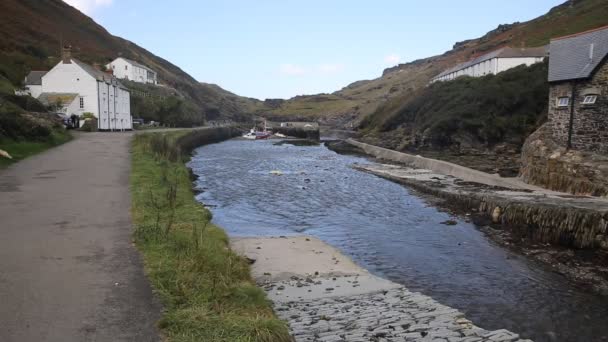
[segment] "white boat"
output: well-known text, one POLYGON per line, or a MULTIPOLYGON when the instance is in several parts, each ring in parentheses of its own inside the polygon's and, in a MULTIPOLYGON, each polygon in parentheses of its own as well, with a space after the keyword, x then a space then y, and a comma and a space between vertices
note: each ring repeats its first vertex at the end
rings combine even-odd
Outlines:
POLYGON ((270 137, 272 133, 264 131, 260 132, 256 132, 255 129, 251 129, 250 132, 242 136, 243 138, 253 140, 257 140, 266 139, 270 137))

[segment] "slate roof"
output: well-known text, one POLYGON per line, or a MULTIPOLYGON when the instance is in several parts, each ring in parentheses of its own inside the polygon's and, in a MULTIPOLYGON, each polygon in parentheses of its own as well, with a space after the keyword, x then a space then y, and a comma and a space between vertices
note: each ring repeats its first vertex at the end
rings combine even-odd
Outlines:
POLYGON ((42 85, 42 77, 49 71, 30 71, 30 73, 26 76, 25 80, 25 84, 28 85, 42 85))
POLYGON ((606 57, 608 54, 608 25, 597 29, 551 40, 550 45, 549 75, 548 80, 551 82, 589 78, 606 57))
POLYGON ((41 94, 38 98, 39 101, 46 106, 54 105, 60 102, 65 105, 68 105, 72 103, 79 94, 73 93, 59 93, 47 92, 41 94))
POLYGON ((117 78, 110 74, 99 70, 83 62, 82 62, 75 58, 72 58, 72 62, 79 66, 89 74, 93 77, 99 81, 118 86, 126 90, 129 90, 124 85, 119 82, 117 78))
POLYGON ((547 45, 542 47, 528 48, 518 48, 504 47, 480 56, 446 70, 433 78, 439 78, 446 75, 469 67, 494 58, 510 58, 533 57, 543 57, 547 56, 547 45))

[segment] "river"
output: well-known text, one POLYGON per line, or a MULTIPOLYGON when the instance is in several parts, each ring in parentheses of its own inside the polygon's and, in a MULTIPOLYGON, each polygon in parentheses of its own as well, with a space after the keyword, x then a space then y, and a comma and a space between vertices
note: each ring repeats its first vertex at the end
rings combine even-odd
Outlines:
POLYGON ((559 275, 542 266, 495 244, 472 224, 432 206, 400 185, 350 168, 355 163, 371 163, 366 158, 336 154, 323 146, 276 145, 276 141, 255 141, 231 140, 222 143, 204 146, 195 151, 190 166, 198 176, 197 185, 203 192, 196 197, 212 209, 215 222, 234 236, 270 236, 300 234, 313 235, 340 249, 357 263, 378 275, 430 296, 442 303, 460 310, 477 325, 487 329, 507 329, 538 342, 551 341, 608 341, 608 325, 604 320, 608 315, 608 300, 603 297, 586 293, 559 275), (457 225, 445 225, 440 223, 452 219, 457 225), (281 175, 270 174, 280 170, 281 175))

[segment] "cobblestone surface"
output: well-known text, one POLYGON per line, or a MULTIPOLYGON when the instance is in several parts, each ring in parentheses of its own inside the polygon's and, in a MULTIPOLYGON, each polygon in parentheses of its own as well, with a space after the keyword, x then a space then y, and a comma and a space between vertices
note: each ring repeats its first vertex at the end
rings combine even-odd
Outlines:
POLYGON ((418 293, 411 292, 401 287, 380 292, 348 296, 342 296, 290 301, 275 301, 275 310, 278 316, 289 323, 292 334, 297 342, 332 342, 347 341, 351 342, 366 341, 382 342, 397 341, 467 342, 532 342, 528 340, 521 340, 518 335, 506 330, 487 331, 474 325, 455 309, 442 305, 429 297, 418 293))

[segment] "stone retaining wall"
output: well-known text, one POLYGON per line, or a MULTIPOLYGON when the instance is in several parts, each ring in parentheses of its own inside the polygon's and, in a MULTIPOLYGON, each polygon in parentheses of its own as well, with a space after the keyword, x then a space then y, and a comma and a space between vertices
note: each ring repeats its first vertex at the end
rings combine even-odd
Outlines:
POLYGON ((522 149, 522 167, 520 173, 523 180, 527 183, 544 187, 551 190, 571 193, 577 195, 608 196, 608 157, 587 152, 572 150, 567 150, 552 139, 550 124, 545 124, 530 136, 526 141, 522 149))
POLYGON ((439 173, 456 177, 466 181, 475 182, 493 186, 499 186, 507 188, 536 190, 537 187, 526 184, 517 179, 503 178, 497 175, 490 174, 448 162, 404 153, 356 141, 352 139, 345 140, 352 145, 360 148, 368 154, 380 159, 401 163, 411 167, 430 170, 439 173))

